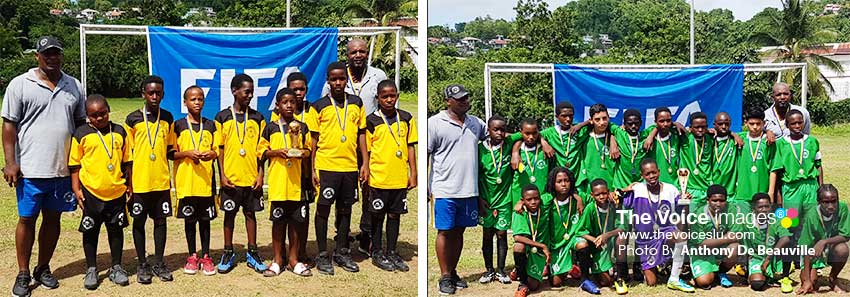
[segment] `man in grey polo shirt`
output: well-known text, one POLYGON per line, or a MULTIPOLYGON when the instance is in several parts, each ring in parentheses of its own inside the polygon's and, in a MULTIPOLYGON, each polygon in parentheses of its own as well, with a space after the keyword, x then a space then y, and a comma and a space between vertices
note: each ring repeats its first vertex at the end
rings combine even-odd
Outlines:
POLYGON ((467 284, 458 276, 456 269, 463 247, 463 235, 465 228, 477 226, 478 220, 478 142, 486 138, 486 127, 482 119, 466 114, 470 108, 469 95, 462 85, 448 85, 444 91, 447 105, 447 109, 429 118, 427 126, 428 130, 427 151, 431 170, 429 176, 429 196, 434 196, 435 226, 438 231, 436 241, 436 252, 441 272, 441 277, 438 284, 441 294, 454 294, 456 288, 466 288, 467 284))
POLYGON ((52 276, 49 266, 60 232, 60 214, 64 211, 75 211, 75 200, 71 187, 68 160, 71 136, 76 126, 85 123, 84 97, 80 81, 62 72, 63 50, 61 43, 53 37, 41 37, 37 43, 36 56, 39 66, 11 80, 4 95, 0 115, 3 119, 3 143, 5 162, 3 172, 6 182, 16 190, 19 219, 16 229, 16 251, 19 273, 13 287, 13 296, 29 296, 30 273, 29 269, 31 253, 35 238, 35 224, 40 213, 43 218, 38 238, 39 245, 38 260, 32 275, 36 282, 49 289, 57 288, 60 283, 52 276))
POLYGON ((765 131, 772 132, 773 136, 778 139, 778 138, 789 135, 790 133, 785 123, 785 116, 787 112, 793 109, 798 110, 803 114, 803 134, 810 135, 811 126, 810 113, 803 107, 789 103, 792 96, 791 90, 787 84, 780 82, 773 85, 772 92, 773 103, 769 108, 764 111, 765 117, 765 131))

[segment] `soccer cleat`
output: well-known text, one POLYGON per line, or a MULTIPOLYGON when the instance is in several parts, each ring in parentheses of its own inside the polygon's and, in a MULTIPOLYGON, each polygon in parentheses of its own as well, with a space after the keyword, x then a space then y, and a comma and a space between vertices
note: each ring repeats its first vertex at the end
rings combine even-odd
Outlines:
POLYGON ((346 248, 342 248, 334 254, 333 259, 334 263, 341 268, 346 271, 351 272, 359 272, 359 267, 352 259, 350 254, 350 250, 346 248))
POLYGON ((186 274, 192 275, 196 274, 199 269, 199 260, 197 254, 193 254, 187 258, 186 263, 184 266, 183 271, 186 274))
POLYGON ((571 269, 568 273, 568 277, 574 279, 581 279, 582 277, 581 271, 577 265, 573 265, 571 269))
POLYGON ((127 273, 120 264, 113 265, 108 271, 108 277, 110 281, 117 285, 121 286, 125 286, 129 285, 129 281, 127 273))
POLYGON ((379 268, 386 271, 392 271, 394 270, 394 266, 390 259, 384 255, 382 251, 378 250, 373 252, 371 256, 373 265, 374 265, 379 268))
POLYGON ((741 277, 747 276, 747 272, 741 264, 737 264, 735 267, 735 271, 738 276, 743 276, 741 277))
POLYGON ((617 279, 614 283, 615 290, 617 294, 621 295, 629 293, 628 292, 628 286, 624 279, 620 278, 621 279, 617 279))
POLYGON ((510 284, 512 279, 503 272, 497 272, 495 275, 498 281, 502 283, 503 284, 510 284))
POLYGON ((26 297, 30 296, 30 292, 29 285, 32 279, 28 272, 19 272, 16 278, 12 291, 12 297, 26 297))
POLYGON ((691 293, 695 292, 695 289, 684 281, 680 279, 678 282, 673 281, 667 283, 667 288, 672 290, 676 290, 684 292, 691 293))
POLYGON ((514 281, 518 281, 518 278, 517 273, 515 267, 509 274, 509 276, 510 280, 514 281))
POLYGON ((98 281, 98 273, 96 267, 89 267, 86 272, 86 273, 84 277, 84 287, 89 290, 96 290, 99 284, 98 281))
POLYGON ((35 267, 33 274, 33 278, 35 282, 40 283, 42 288, 49 289, 55 289, 59 287, 59 283, 57 279, 53 276, 48 265, 43 267, 35 267))
POLYGON ((152 283, 153 273, 149 264, 145 263, 142 263, 138 266, 137 271, 137 282, 141 284, 148 284, 152 283))
POLYGON ((171 271, 167 267, 165 263, 161 262, 156 264, 152 267, 152 271, 155 276, 159 277, 161 281, 170 282, 168 281, 173 281, 173 276, 171 271))
POLYGON ((200 260, 200 267, 202 270, 204 275, 210 276, 211 275, 215 275, 216 273, 216 268, 210 256, 208 254, 203 256, 205 257, 201 259, 200 260))
POLYGON ((734 286, 732 282, 725 273, 718 273, 719 282, 722 287, 727 288, 734 286))
POLYGON ((220 262, 217 267, 218 273, 225 274, 229 272, 234 268, 235 264, 235 253, 231 250, 225 250, 225 251, 221 258, 220 262))
POLYGON ((246 260, 247 266, 255 270, 256 272, 261 273, 268 269, 267 265, 263 263, 263 258, 259 255, 258 251, 254 250, 255 251, 250 251, 246 253, 246 260))
POLYGON ((524 285, 520 285, 515 292, 514 297, 525 297, 528 295, 529 291, 528 287, 524 285))
POLYGON ((396 271, 406 272, 409 271, 409 267, 396 251, 390 251, 388 256, 390 261, 393 265, 396 271))
POLYGON ((327 253, 327 251, 322 251, 316 259, 317 269, 321 274, 330 275, 334 275, 334 268, 331 262, 330 258, 327 253))
POLYGON ((442 295, 451 295, 455 294, 456 290, 456 289, 453 282, 451 277, 447 276, 442 276, 438 282, 438 288, 441 296, 442 295))
POLYGON ((468 288, 468 283, 464 280, 460 278, 456 271, 453 271, 451 275, 451 279, 454 284, 455 288, 463 289, 468 288))
POLYGON ((581 284, 581 289, 591 294, 592 294, 596 295, 601 294, 600 290, 597 285, 593 281, 589 279, 585 279, 581 284))
POLYGON ((495 279, 495 273, 494 271, 490 271, 488 270, 483 273, 479 279, 479 283, 484 284, 491 282, 495 279))
POLYGON ((783 293, 789 293, 793 292, 793 287, 792 280, 788 277, 787 276, 779 280, 781 291, 783 293))

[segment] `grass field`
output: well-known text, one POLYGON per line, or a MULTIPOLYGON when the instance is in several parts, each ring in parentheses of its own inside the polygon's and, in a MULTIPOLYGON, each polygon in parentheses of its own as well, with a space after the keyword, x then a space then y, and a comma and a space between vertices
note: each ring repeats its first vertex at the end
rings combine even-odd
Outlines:
MULTIPOLYGON (((277 277, 266 278, 244 265, 246 240, 243 217, 237 216, 234 244, 237 251, 238 267, 226 275, 204 276, 200 274, 191 276, 182 274, 187 252, 182 220, 174 218, 168 220, 168 239, 165 256, 168 267, 174 272, 174 282, 163 283, 156 280, 150 285, 142 285, 135 282, 136 263, 131 230, 126 227, 123 260, 125 267, 131 274, 131 284, 126 287, 119 287, 105 279, 109 256, 105 232, 101 233, 98 261, 102 283, 97 291, 87 291, 82 287, 85 268, 81 234, 77 230, 80 218, 80 211, 64 214, 61 221, 62 234, 50 267, 62 286, 56 290, 34 289, 33 296, 121 295, 126 296, 263 296, 267 295, 308 296, 411 296, 416 294, 417 248, 416 228, 417 214, 417 194, 415 190, 408 195, 410 213, 402 217, 398 251, 412 269, 406 273, 382 271, 372 265, 371 260, 355 257, 362 270, 358 273, 348 273, 337 267, 335 276, 319 275, 317 270, 313 269, 314 276, 305 279, 286 271, 277 277)), ((0 258, 0 285, 5 295, 10 292, 17 270, 14 233, 17 221, 17 212, 14 189, 3 185, 0 189, 0 250, 5 251, 0 258)), ((258 212, 258 244, 267 264, 272 256, 271 247, 271 223, 268 219, 268 211, 258 212)), ((128 113, 142 106, 141 99, 108 99, 112 109, 110 116, 113 121, 122 123, 128 113)), ((223 218, 219 217, 211 223, 211 242, 212 256, 217 264, 223 245, 222 224, 223 218)), ((401 108, 411 112, 416 118, 416 94, 402 94, 401 108)), ((314 230, 311 222, 307 252, 311 255, 317 254, 314 230)), ((360 205, 356 204, 352 221, 352 231, 359 230, 360 205)), ((148 223, 147 234, 147 254, 153 254, 152 226, 148 223)), ((31 269, 37 258, 37 243, 33 252, 31 269)), ((333 241, 329 239, 329 247, 333 248, 333 241)))
MULTIPOLYGON (((814 127, 811 133, 819 138, 823 158, 825 182, 835 184, 841 194, 841 200, 850 202, 850 158, 847 154, 850 143, 850 125, 845 124, 831 127, 814 127)), ((481 228, 467 228, 464 239, 464 247, 460 261, 457 268, 459 275, 470 284, 470 288, 458 291, 458 295, 469 296, 511 296, 517 288, 517 283, 506 285, 495 283, 483 285, 478 283, 478 279, 484 270, 481 248, 482 239, 481 228)), ((733 276, 733 271, 729 277, 736 283, 735 287, 727 289, 717 288, 707 291, 698 290, 696 294, 689 295, 684 293, 675 294, 685 296, 709 296, 717 294, 722 294, 726 296, 760 296, 781 295, 779 288, 772 288, 762 293, 755 293, 743 284, 744 279, 733 276)), ((428 251, 428 289, 429 295, 438 295, 437 284, 440 272, 436 257, 434 253, 434 243, 436 231, 433 227, 433 208, 429 208, 428 251)), ((649 287, 642 284, 630 284, 630 295, 639 295, 670 296, 672 292, 663 286, 649 287)), ((568 294, 588 294, 579 289, 577 281, 571 281, 566 288, 558 289, 545 288, 534 296, 552 296, 568 294)), ((840 276, 846 288, 850 277, 850 268, 845 267, 840 276)), ((616 295, 612 288, 602 288, 603 295, 616 295)), ((513 260, 509 251, 507 261, 508 271, 513 267, 513 260)), ((799 281, 799 270, 791 274, 794 281, 799 281)), ((821 291, 827 291, 826 283, 822 281, 821 291)), ((824 269, 824 274, 828 273, 828 269, 824 269)), ((509 239, 509 246, 513 242, 509 239)))

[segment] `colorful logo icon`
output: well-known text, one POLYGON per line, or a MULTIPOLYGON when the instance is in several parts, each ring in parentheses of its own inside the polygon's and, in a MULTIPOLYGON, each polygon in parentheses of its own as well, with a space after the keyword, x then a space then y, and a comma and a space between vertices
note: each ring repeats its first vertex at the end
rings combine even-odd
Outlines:
POLYGON ((780 225, 784 228, 789 229, 798 226, 799 222, 799 214, 796 208, 792 208, 787 209, 781 208, 777 208, 774 214, 775 214, 776 218, 780 220, 780 225))

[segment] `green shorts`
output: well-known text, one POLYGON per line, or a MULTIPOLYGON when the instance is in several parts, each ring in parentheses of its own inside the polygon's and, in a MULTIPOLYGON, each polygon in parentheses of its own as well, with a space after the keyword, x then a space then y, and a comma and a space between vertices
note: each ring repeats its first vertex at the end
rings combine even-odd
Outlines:
POLYGON ((739 207, 739 210, 743 213, 749 213, 752 211, 751 202, 751 198, 749 199, 745 199, 741 197, 735 197, 728 201, 727 205, 732 206, 734 205, 739 207))
POLYGON ((546 265, 546 259, 545 255, 542 250, 538 249, 537 253, 532 253, 532 247, 526 246, 526 253, 528 257, 528 265, 526 269, 528 276, 539 281, 543 281, 543 272, 546 265))
POLYGON ((613 268, 612 253, 613 248, 614 244, 614 238, 611 238, 604 248, 595 248, 592 253, 593 265, 591 268, 591 274, 598 274, 609 271, 613 268))
MULTIPOLYGON (((824 249, 823 255, 820 257, 813 257, 812 260, 812 268, 815 269, 821 269, 830 266, 828 260, 827 262, 828 257, 830 254, 830 248, 829 246, 824 249)), ((840 244, 847 244, 845 243, 837 243, 840 244)))
POLYGON ((719 264, 720 260, 718 256, 714 256, 690 255, 691 263, 691 268, 694 278, 700 277, 709 273, 717 272, 719 269, 719 264))
POLYGON ((803 218, 807 209, 817 205, 817 196, 818 184, 816 179, 808 179, 787 183, 783 183, 781 190, 783 203, 782 207, 786 209, 793 208, 797 209, 799 214, 798 217, 803 218))
POLYGON ((484 228, 490 228, 502 231, 508 230, 510 227, 512 211, 510 205, 506 205, 508 206, 500 208, 491 211, 488 214, 480 216, 479 220, 479 224, 484 228))
POLYGON ((770 261, 770 264, 768 264, 766 271, 762 271, 762 265, 764 262, 764 258, 756 256, 750 258, 748 262, 748 271, 749 275, 759 274, 763 274, 766 278, 770 280, 774 280, 778 279, 778 275, 773 275, 776 273, 782 273, 782 261, 774 256, 770 261))
POLYGON ((559 275, 564 274, 568 272, 572 269, 573 263, 573 253, 575 250, 575 246, 580 242, 585 242, 586 240, 581 237, 573 236, 563 247, 552 250, 552 258, 551 262, 552 270, 552 275, 559 275))

